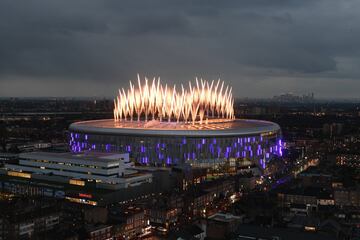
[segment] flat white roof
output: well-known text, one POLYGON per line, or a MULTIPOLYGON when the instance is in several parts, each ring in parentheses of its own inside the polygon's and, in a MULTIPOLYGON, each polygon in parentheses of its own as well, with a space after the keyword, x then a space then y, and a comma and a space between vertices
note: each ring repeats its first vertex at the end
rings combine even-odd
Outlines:
POLYGON ((69 152, 65 153, 38 152, 30 152, 28 153, 23 153, 19 155, 20 159, 46 160, 50 161, 61 162, 73 162, 87 164, 103 166, 107 166, 111 164, 118 164, 120 158, 128 158, 128 153, 121 154, 97 153, 84 153, 74 154, 69 152))
POLYGON ((146 135, 153 136, 177 136, 200 137, 208 137, 215 136, 219 137, 224 136, 243 136, 260 134, 265 132, 280 131, 280 126, 275 123, 267 121, 242 119, 232 120, 209 120, 208 124, 199 125, 199 124, 192 125, 191 123, 174 122, 144 121, 136 122, 138 121, 122 121, 116 122, 112 119, 105 119, 99 120, 78 122, 71 124, 69 128, 70 131, 86 133, 114 135, 135 135, 142 136, 146 135))
POLYGON ((230 222, 234 220, 240 220, 244 218, 244 215, 238 216, 227 213, 215 213, 215 214, 208 217, 208 219, 214 220, 217 221, 226 222, 230 222))

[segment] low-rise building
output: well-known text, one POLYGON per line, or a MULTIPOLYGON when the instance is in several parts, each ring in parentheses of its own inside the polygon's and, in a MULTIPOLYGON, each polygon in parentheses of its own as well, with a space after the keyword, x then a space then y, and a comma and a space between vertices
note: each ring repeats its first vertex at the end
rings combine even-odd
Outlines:
POLYGON ((140 235, 145 233, 146 229, 149 225, 149 221, 145 215, 145 210, 138 207, 131 206, 124 209, 122 208, 114 208, 110 210, 110 221, 117 225, 115 236, 116 236, 122 239, 137 239, 140 235))
POLYGON ((69 184, 80 185, 84 185, 86 181, 92 181, 96 183, 96 187, 101 188, 121 189, 140 185, 144 183, 152 182, 152 175, 149 173, 140 173, 132 168, 133 164, 129 159, 129 154, 117 154, 95 153, 88 154, 86 153, 79 154, 63 153, 37 152, 20 154, 18 163, 6 163, 4 167, 7 171, 7 175, 22 176, 25 178, 31 178, 31 174, 46 175, 49 180, 57 181, 57 179, 62 179, 64 182, 63 178, 55 178, 58 176, 68 178, 69 184))
POLYGON ((336 164, 338 165, 354 167, 360 167, 360 154, 337 154, 335 158, 336 160, 336 164))
POLYGON ((287 189, 283 190, 278 193, 278 198, 280 205, 285 206, 289 206, 292 204, 304 204, 309 208, 316 209, 320 205, 334 205, 334 197, 331 191, 322 188, 310 187, 305 188, 301 188, 287 189))
POLYGON ((334 189, 334 199, 335 205, 340 206, 345 206, 360 207, 360 189, 354 188, 345 188, 341 187, 343 188, 338 188, 334 189))
POLYGON ((91 240, 108 240, 113 239, 112 226, 108 225, 89 225, 85 227, 84 238, 82 239, 91 240))
POLYGON ((148 217, 151 224, 162 226, 166 228, 169 228, 177 224, 178 221, 181 213, 183 211, 179 208, 174 207, 174 208, 163 206, 165 207, 157 207, 151 208, 147 210, 148 217))
POLYGON ((188 226, 185 226, 180 229, 177 231, 170 233, 167 239, 175 239, 173 240, 185 239, 204 240, 206 237, 206 232, 198 226, 196 225, 192 225, 188 226))
POLYGON ((244 217, 245 216, 236 216, 231 214, 223 213, 217 213, 207 218, 207 228, 206 226, 207 231, 206 236, 212 239, 226 239, 232 234, 236 232, 239 226, 243 223, 244 217))
POLYGON ((61 213, 59 209, 53 204, 46 204, 20 201, 1 208, 0 219, 0 239, 32 239, 37 237, 41 234, 51 231, 59 225, 61 217, 61 213))
POLYGON ((82 209, 82 216, 85 222, 89 223, 93 223, 95 224, 100 223, 105 224, 108 220, 108 212, 107 208, 103 207, 85 206, 82 209))
POLYGON ((309 168, 299 174, 298 177, 301 181, 303 187, 310 187, 314 186, 326 188, 330 188, 332 184, 332 174, 328 173, 325 173, 315 166, 310 166, 309 168))

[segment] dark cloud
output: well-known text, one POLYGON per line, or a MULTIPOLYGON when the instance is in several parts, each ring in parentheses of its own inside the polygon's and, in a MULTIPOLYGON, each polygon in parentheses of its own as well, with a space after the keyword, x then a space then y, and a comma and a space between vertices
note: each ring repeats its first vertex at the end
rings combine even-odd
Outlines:
POLYGON ((190 22, 186 18, 186 16, 168 14, 166 15, 159 15, 156 14, 152 15, 133 17, 130 21, 126 22, 126 26, 123 34, 128 35, 151 34, 158 34, 163 35, 167 34, 176 35, 185 35, 191 32, 191 27, 190 22))
POLYGON ((336 83, 343 81, 341 92, 335 93, 337 97, 353 94, 353 89, 360 87, 358 64, 360 31, 356 24, 360 19, 357 10, 360 4, 357 0, 343 1, 330 0, 310 1, 274 0, 224 1, 210 0, 182 1, 178 0, 170 1, 163 0, 145 1, 134 0, 124 1, 100 1, 90 0, 68 1, 22 0, 18 1, 4 0, 0 2, 0 95, 67 95, 113 95, 114 89, 135 77, 137 72, 151 76, 159 75, 171 83, 185 82, 196 76, 211 78, 221 77, 226 81, 232 84, 239 96, 269 96, 286 91, 313 91, 324 97, 334 96, 336 83), (17 86, 23 86, 28 90, 22 93, 17 86), (89 86, 82 88, 76 86, 89 86))

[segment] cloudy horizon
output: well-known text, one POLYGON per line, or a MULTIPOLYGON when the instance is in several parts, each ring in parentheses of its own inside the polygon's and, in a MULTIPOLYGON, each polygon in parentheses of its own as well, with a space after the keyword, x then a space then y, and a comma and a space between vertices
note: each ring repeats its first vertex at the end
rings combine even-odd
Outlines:
POLYGON ((210 80, 220 78, 233 87, 235 97, 246 97, 265 98, 288 92, 303 94, 314 92, 317 98, 358 98, 360 89, 359 46, 360 30, 356 25, 360 19, 358 12, 360 1, 351 0, 347 1, 326 0, 312 1, 279 0, 219 1, 214 0, 180 1, 155 0, 151 1, 99 1, 91 0, 67 1, 23 0, 17 1, 5 0, 0 2, 0 97, 39 97, 43 96, 66 97, 110 97, 115 96, 118 88, 127 87, 129 80, 136 80, 137 73, 150 78, 161 77, 162 82, 170 84, 185 84, 196 77, 200 77, 210 80))

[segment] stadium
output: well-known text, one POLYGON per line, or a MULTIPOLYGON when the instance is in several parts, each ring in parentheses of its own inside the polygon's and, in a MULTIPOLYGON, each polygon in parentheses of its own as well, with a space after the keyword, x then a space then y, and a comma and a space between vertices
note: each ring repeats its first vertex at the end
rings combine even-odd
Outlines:
POLYGON ((129 153, 131 159, 138 164, 152 166, 169 166, 187 163, 197 166, 205 166, 233 159, 246 159, 265 169, 267 164, 275 155, 282 156, 281 128, 275 123, 266 121, 242 119, 235 119, 231 87, 225 87, 223 82, 217 81, 208 82, 200 79, 186 89, 182 86, 177 91, 176 86, 172 87, 164 86, 160 83, 160 79, 153 79, 152 83, 146 78, 143 84, 138 76, 138 85, 137 89, 130 81, 130 87, 127 91, 119 89, 119 95, 114 102, 114 119, 109 119, 77 122, 70 125, 69 130, 69 144, 72 152, 85 152, 89 151, 100 152, 129 153))

